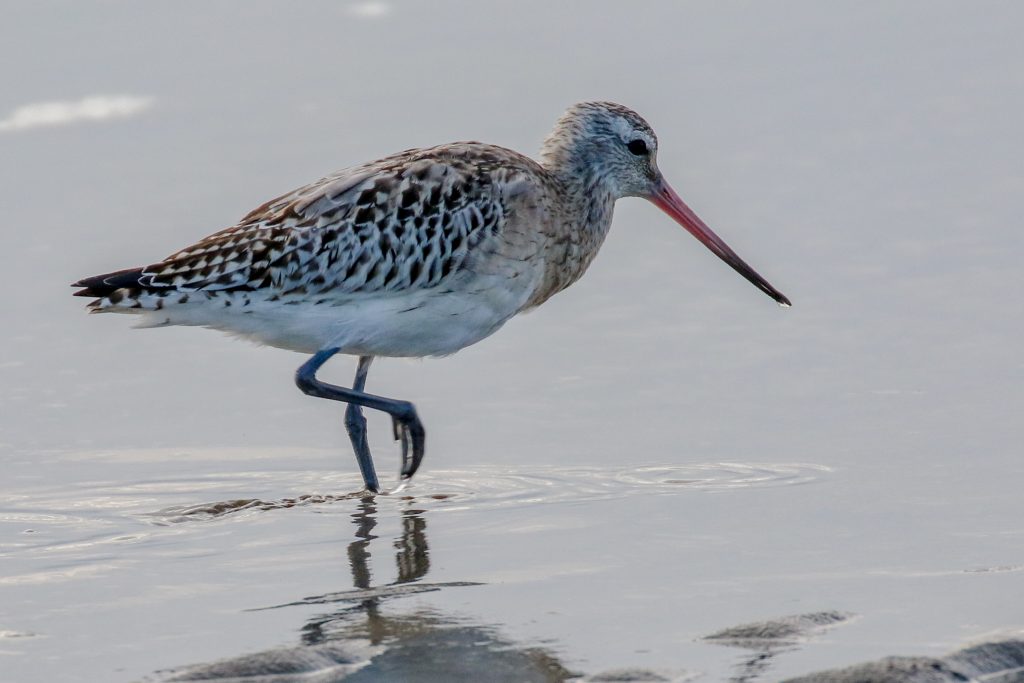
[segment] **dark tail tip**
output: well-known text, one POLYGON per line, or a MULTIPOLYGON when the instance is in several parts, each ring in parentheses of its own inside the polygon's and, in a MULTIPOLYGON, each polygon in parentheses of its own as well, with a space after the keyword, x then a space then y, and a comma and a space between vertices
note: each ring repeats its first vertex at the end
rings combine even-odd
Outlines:
POLYGON ((95 297, 93 298, 105 297, 119 289, 129 287, 138 287, 142 276, 143 268, 133 268, 90 277, 72 283, 71 287, 81 287, 84 288, 74 293, 74 296, 95 297))

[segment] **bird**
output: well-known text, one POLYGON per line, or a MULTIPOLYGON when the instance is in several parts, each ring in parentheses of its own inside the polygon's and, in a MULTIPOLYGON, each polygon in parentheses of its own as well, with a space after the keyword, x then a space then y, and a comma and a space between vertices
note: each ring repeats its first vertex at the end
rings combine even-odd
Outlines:
POLYGON ((307 395, 346 403, 345 424, 366 491, 381 492, 368 441, 363 407, 391 415, 394 439, 400 442, 402 485, 416 473, 425 455, 426 432, 413 402, 370 394, 364 389, 372 361, 378 357, 444 357, 488 337, 519 313, 534 309, 578 280, 590 266, 610 229, 616 200, 638 196, 656 205, 747 280, 784 307, 791 301, 748 265, 692 211, 666 181, 657 164, 658 140, 650 124, 632 109, 613 102, 587 100, 568 107, 544 141, 537 160, 502 146, 471 141, 411 149, 341 170, 264 203, 235 223, 153 264, 87 277, 74 283, 75 295, 94 298, 86 307, 90 313, 122 313, 140 316, 139 327, 202 326, 267 345, 310 355, 295 372, 296 386, 307 395), (329 384, 316 378, 318 370, 337 353, 358 357, 352 387, 329 384))

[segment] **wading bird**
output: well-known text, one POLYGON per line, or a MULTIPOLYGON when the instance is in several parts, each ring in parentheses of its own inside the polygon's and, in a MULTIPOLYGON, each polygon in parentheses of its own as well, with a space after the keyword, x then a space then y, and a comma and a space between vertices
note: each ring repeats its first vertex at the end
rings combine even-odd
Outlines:
POLYGON ((88 310, 141 315, 141 326, 189 325, 213 328, 269 345, 313 355, 296 372, 296 383, 305 394, 347 403, 345 422, 366 488, 376 493, 380 488, 368 444, 362 406, 391 415, 396 439, 401 442, 403 479, 413 477, 425 453, 425 431, 413 404, 364 392, 368 370, 374 357, 420 357, 448 355, 489 336, 516 314, 534 308, 581 277, 596 255, 611 225, 614 202, 623 197, 643 197, 658 206, 745 278, 785 307, 790 301, 735 254, 672 190, 657 167, 657 136, 645 120, 630 109, 611 102, 584 102, 567 109, 543 144, 539 162, 506 148, 471 141, 410 150, 340 171, 263 204, 232 225, 152 265, 90 277, 75 283, 79 296, 95 297, 88 310), (352 389, 318 381, 317 369, 338 352, 359 357, 352 389))

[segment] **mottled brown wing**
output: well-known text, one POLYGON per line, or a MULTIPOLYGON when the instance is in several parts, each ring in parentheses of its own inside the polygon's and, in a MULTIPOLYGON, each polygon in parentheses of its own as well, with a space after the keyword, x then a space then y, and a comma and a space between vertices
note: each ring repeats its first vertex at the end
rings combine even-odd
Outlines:
POLYGON ((144 270, 139 283, 148 288, 172 288, 183 291, 260 290, 282 295, 293 294, 385 292, 434 286, 459 269, 469 252, 482 238, 499 233, 507 212, 487 167, 458 156, 439 157, 426 151, 396 155, 367 166, 347 169, 264 204, 243 218, 236 226, 220 231, 144 270))

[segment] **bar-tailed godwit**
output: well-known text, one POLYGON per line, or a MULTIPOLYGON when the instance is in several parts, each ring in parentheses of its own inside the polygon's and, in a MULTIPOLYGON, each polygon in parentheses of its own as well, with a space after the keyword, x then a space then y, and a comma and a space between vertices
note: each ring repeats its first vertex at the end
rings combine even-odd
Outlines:
POLYGON ((296 384, 306 394, 348 403, 345 422, 367 490, 379 492, 361 407, 388 412, 402 448, 402 478, 412 477, 424 456, 425 432, 413 404, 364 392, 372 358, 444 356, 486 338, 516 314, 539 305, 580 278, 597 253, 609 229, 616 199, 632 196, 645 198, 662 209, 740 274, 783 306, 790 302, 715 235, 668 185, 657 166, 657 138, 646 121, 627 107, 607 102, 584 102, 567 110, 543 144, 539 162, 506 148, 472 141, 406 151, 336 173, 262 204, 231 227, 215 233, 157 263, 82 279, 76 295, 93 297, 89 311, 140 314, 142 326, 188 325, 210 327, 280 348, 313 354, 296 372, 296 384), (330 385, 315 378, 319 368, 338 352, 359 357, 353 388, 330 385))

